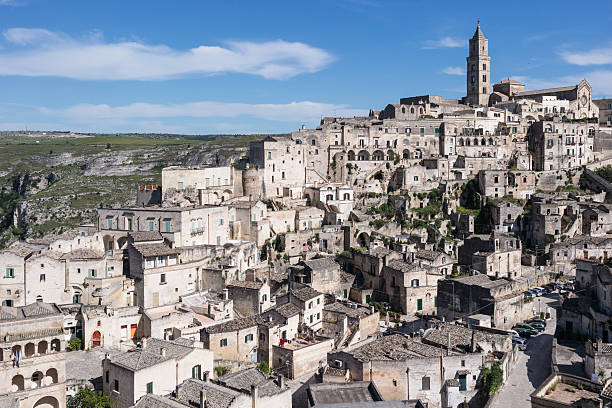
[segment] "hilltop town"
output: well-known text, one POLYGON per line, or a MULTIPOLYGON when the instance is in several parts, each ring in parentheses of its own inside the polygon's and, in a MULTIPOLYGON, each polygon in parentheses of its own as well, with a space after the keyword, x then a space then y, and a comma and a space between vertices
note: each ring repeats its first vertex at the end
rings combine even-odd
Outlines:
POLYGON ((489 43, 479 23, 466 51, 466 96, 460 100, 434 95, 408 96, 361 117, 323 117, 315 129, 303 127, 287 136, 267 136, 249 143, 245 156, 223 166, 218 163, 163 167, 160 184, 139 185, 133 206, 106 206, 96 209, 95 222, 57 234, 9 242, 0 252, 0 408, 70 408, 91 389, 118 408, 361 407, 605 407, 612 399, 612 100, 593 100, 594 91, 586 80, 560 88, 532 90, 511 77, 491 84, 494 62, 489 55, 489 43))

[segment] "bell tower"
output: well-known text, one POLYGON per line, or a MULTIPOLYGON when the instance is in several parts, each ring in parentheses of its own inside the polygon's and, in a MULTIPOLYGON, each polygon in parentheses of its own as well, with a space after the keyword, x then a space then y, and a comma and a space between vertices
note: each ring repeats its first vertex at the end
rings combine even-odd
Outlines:
POLYGON ((482 105, 487 106, 489 101, 490 85, 490 58, 488 55, 488 40, 484 35, 482 31, 478 20, 477 28, 473 36, 469 41, 469 56, 466 58, 467 62, 467 103, 473 106, 477 106, 482 105))

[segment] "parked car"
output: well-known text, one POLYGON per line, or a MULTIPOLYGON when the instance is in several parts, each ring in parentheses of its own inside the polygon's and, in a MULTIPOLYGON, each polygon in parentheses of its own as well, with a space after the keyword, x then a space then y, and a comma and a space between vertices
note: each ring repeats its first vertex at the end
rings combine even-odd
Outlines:
MULTIPOLYGON (((527 338, 531 338, 534 334, 531 330, 521 329, 517 329, 518 334, 519 332, 520 337, 527 339, 527 338)), ((534 333, 537 334, 537 333, 538 332, 534 333)))
POLYGON ((508 332, 511 334, 512 334, 513 339, 515 337, 519 337, 519 335, 517 331, 515 330, 509 330, 508 332))
POLYGON ((515 344, 518 344, 518 348, 522 351, 526 349, 527 342, 526 339, 519 337, 513 337, 512 341, 514 345, 515 344))
POLYGON ((531 335, 535 335, 539 334, 539 331, 531 326, 527 324, 522 323, 518 323, 514 328, 519 334, 521 337, 525 337, 521 333, 521 331, 525 332, 529 332, 531 335))
POLYGON ((540 323, 544 325, 545 326, 547 325, 547 321, 543 319, 539 318, 533 318, 528 321, 528 322, 531 326, 532 323, 540 323))
POLYGON ((545 327, 542 323, 538 322, 533 322, 531 325, 533 328, 541 332, 545 330, 545 327))

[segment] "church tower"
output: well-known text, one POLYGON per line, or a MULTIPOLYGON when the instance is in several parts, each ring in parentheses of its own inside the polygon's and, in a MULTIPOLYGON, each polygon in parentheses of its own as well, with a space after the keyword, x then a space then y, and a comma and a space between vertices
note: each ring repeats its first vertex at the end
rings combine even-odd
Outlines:
POLYGON ((490 58, 488 55, 488 40, 482 32, 478 21, 477 27, 473 36, 469 41, 469 56, 466 58, 467 62, 467 96, 466 100, 468 104, 475 106, 482 105, 487 106, 489 101, 490 85, 490 58))

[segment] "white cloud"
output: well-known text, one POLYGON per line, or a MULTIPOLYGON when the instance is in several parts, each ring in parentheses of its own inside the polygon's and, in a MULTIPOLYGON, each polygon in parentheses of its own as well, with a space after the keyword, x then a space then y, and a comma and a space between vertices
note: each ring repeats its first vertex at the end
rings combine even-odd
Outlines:
POLYGON ((601 65, 612 64, 612 48, 600 48, 582 52, 562 52, 561 55, 563 59, 567 62, 571 64, 582 66, 595 65, 601 65))
POLYGON ((463 68, 459 67, 445 67, 442 72, 449 75, 460 75, 462 76, 466 74, 465 70, 463 68))
POLYGON ((102 33, 96 32, 84 39, 77 39, 43 29, 13 28, 3 32, 6 41, 14 47, 0 52, 0 75, 37 76, 52 76, 91 80, 161 80, 194 74, 207 75, 223 73, 243 73, 256 75, 271 79, 286 79, 304 73, 311 73, 321 70, 333 60, 333 56, 326 51, 303 43, 279 40, 263 42, 234 41, 222 46, 201 45, 187 50, 177 50, 165 45, 151 45, 133 41, 125 41, 112 43, 102 42, 102 33))
POLYGON ((466 44, 464 40, 458 40, 454 38, 446 36, 438 40, 429 40, 424 42, 422 49, 427 49, 448 48, 453 48, 462 47, 466 44))
POLYGON ((63 117, 78 123, 84 121, 88 123, 112 120, 151 118, 155 119, 162 118, 234 118, 242 116, 249 116, 265 120, 289 122, 302 122, 320 119, 321 115, 335 115, 350 116, 367 114, 368 110, 350 109, 345 105, 338 105, 306 101, 283 104, 257 104, 233 103, 210 101, 195 102, 169 105, 145 103, 134 103, 127 105, 114 107, 104 104, 95 105, 89 104, 81 104, 62 109, 39 108, 42 114, 52 117, 63 117))

